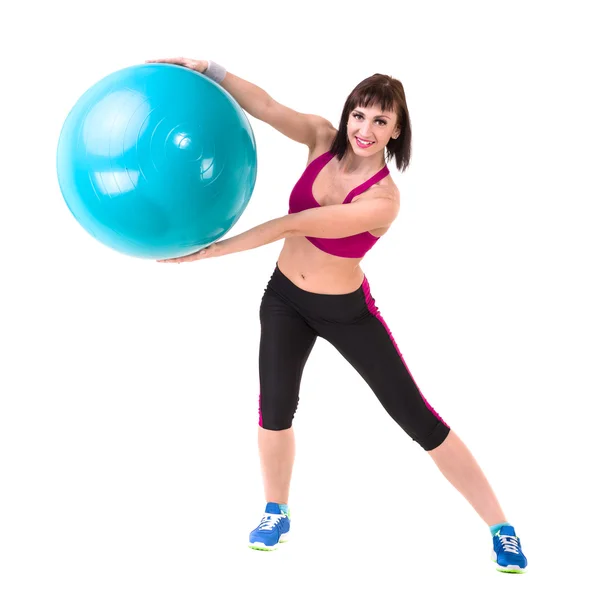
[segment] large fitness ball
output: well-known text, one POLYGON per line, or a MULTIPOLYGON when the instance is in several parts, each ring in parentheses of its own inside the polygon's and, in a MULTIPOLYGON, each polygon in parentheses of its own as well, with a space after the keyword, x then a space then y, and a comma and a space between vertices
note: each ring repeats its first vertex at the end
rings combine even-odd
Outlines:
POLYGON ((78 101, 68 115, 61 131, 57 153, 58 181, 66 203, 77 221, 96 239, 115 250, 133 256, 152 259, 172 258, 190 254, 212 243, 232 228, 246 207, 253 191, 256 178, 256 144, 248 119, 233 97, 220 86, 205 76, 187 68, 168 64, 144 64, 123 69, 104 78, 89 89, 78 101))

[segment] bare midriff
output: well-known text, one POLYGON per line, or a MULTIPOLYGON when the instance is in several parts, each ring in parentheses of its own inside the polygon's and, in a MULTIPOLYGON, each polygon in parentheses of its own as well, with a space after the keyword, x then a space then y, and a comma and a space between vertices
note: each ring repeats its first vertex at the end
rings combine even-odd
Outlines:
POLYGON ((343 258, 330 255, 320 250, 304 237, 286 238, 277 263, 283 274, 297 286, 307 291, 324 294, 340 294, 349 293, 360 287, 363 281, 364 274, 360 266, 360 259, 343 258))
MULTIPOLYGON (((303 236, 286 238, 277 262, 281 272, 297 286, 309 292, 324 294, 341 294, 350 293, 358 289, 363 284, 364 274, 360 266, 362 258, 345 258, 329 254, 319 249, 303 236)), ((322 205, 341 204, 350 190, 364 182, 364 176, 360 179, 348 177, 342 178, 336 187, 331 188, 332 172, 336 167, 334 158, 318 175, 313 188, 314 198, 322 205), (323 190, 330 190, 326 196, 319 192, 323 190)), ((322 146, 317 146, 309 156, 307 164, 328 150, 331 144, 329 143, 322 146)), ((381 237, 390 227, 369 231, 374 236, 381 237)), ((388 177, 376 185, 380 186, 393 186, 392 178, 388 177)))

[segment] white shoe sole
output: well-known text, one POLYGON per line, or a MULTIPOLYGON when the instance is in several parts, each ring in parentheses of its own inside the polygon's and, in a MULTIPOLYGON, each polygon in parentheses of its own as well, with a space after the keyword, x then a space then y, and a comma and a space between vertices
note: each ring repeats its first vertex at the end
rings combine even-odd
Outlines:
POLYGON ((512 565, 502 566, 497 563, 497 556, 496 552, 492 549, 491 559, 496 565, 496 569, 501 572, 514 573, 525 573, 527 570, 522 568, 518 565, 512 565))
POLYGON ((248 546, 252 549, 264 551, 272 551, 278 548, 279 544, 287 542, 289 537, 289 532, 281 535, 278 543, 272 546, 268 546, 261 542, 250 542, 248 546))

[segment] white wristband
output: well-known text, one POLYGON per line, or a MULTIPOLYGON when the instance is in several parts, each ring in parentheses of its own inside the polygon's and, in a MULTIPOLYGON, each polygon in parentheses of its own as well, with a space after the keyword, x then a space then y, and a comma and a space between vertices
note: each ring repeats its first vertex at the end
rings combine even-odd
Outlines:
POLYGON ((223 80, 225 78, 226 72, 225 68, 218 64, 214 62, 209 60, 207 69, 204 71, 204 75, 205 75, 212 80, 220 84, 223 80))

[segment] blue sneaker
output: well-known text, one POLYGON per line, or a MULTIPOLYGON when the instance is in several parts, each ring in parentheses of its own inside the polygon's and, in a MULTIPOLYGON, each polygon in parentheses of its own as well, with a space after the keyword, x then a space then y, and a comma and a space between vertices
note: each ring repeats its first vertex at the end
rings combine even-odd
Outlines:
POLYGON ((288 516, 284 514, 277 503, 272 502, 268 502, 262 519, 258 527, 251 532, 249 538, 249 547, 256 550, 269 551, 275 550, 279 544, 286 542, 289 535, 290 527, 290 520, 288 516))
POLYGON ((510 573, 524 573, 527 565, 527 560, 521 549, 520 539, 516 536, 514 528, 505 524, 493 537, 493 543, 492 560, 496 563, 498 571, 510 573))

